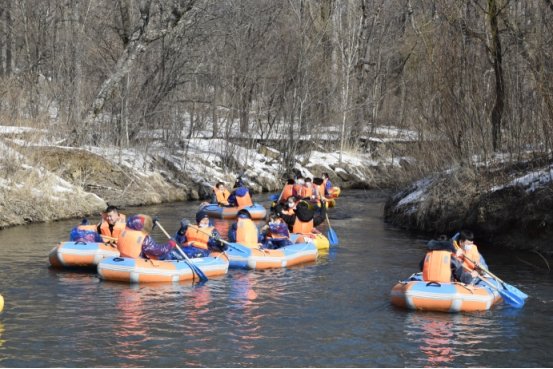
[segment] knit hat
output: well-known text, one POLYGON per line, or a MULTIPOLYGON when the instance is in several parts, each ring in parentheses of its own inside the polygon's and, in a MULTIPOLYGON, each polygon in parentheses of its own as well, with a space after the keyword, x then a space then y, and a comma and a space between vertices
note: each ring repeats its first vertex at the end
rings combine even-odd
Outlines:
POLYGON ((126 226, 134 230, 143 231, 148 234, 151 233, 153 226, 153 221, 151 217, 147 215, 143 214, 138 214, 130 217, 128 218, 126 226))
POLYGON ((208 215, 206 212, 205 212, 201 210, 200 211, 196 213, 196 222, 198 225, 201 221, 203 219, 209 216, 208 215))
POLYGON ((245 209, 240 209, 237 214, 239 218, 250 218, 251 220, 251 214, 245 209))

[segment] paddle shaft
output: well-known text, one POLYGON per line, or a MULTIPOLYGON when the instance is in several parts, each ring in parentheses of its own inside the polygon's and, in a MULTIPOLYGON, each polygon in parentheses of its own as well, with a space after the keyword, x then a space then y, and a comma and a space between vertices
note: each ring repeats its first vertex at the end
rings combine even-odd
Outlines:
MULTIPOLYGON (((179 252, 187 261, 191 269, 197 274, 201 281, 202 279, 207 281, 207 278, 203 272, 200 271, 198 267, 194 265, 190 259, 186 254, 180 247, 177 243, 175 246, 179 252)), ((155 221, 158 226, 167 237, 168 239, 172 239, 170 235, 168 233, 159 222, 160 221, 155 221)))

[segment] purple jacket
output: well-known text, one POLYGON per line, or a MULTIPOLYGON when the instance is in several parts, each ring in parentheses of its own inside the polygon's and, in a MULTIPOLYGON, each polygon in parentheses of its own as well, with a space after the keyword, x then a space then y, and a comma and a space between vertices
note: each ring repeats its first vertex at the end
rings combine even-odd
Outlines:
POLYGON ((142 257, 149 258, 161 260, 172 260, 173 258, 171 251, 172 250, 171 246, 167 243, 161 244, 156 243, 154 239, 149 235, 147 235, 144 240, 142 244, 142 257))

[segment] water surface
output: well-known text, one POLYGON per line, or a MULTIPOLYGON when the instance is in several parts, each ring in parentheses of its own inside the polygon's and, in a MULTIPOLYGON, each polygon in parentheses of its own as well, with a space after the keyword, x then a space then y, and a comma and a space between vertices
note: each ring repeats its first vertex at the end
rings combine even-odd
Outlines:
MULTIPOLYGON (((263 271, 231 270, 226 276, 211 279, 205 284, 130 285, 100 281, 94 271, 59 271, 48 267, 47 254, 58 241, 67 239, 70 230, 79 220, 72 220, 16 227, 0 231, 0 292, 7 302, 0 317, 0 365, 10 367, 144 367, 460 367, 529 367, 552 366, 553 320, 552 316, 553 286, 551 275, 529 265, 530 255, 520 254, 515 257, 499 250, 482 250, 493 272, 532 296, 521 311, 499 306, 487 312, 472 314, 454 314, 405 311, 389 305, 389 293, 395 283, 415 271, 424 253, 424 239, 385 224, 382 218, 383 194, 367 191, 345 191, 336 208, 331 209, 330 222, 342 242, 313 264, 287 269, 263 271)), ((174 232, 183 216, 193 221, 198 204, 185 202, 128 210, 129 215, 141 211, 158 216, 167 231, 174 232)), ((161 242, 165 236, 157 230, 154 237, 161 242)), ((222 230, 228 224, 218 223, 222 230)))

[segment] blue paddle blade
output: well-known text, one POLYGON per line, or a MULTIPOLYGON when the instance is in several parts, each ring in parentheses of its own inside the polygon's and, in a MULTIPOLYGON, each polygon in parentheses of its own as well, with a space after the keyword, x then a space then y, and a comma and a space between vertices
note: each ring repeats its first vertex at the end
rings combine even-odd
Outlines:
POLYGON ((187 263, 189 266, 198 276, 200 280, 200 281, 204 282, 208 280, 208 279, 204 273, 195 265, 194 266, 193 262, 187 262, 187 263))
POLYGON ((270 196, 269 195, 269 200, 272 201, 277 201, 279 199, 279 195, 275 194, 274 194, 270 196))
POLYGON ((339 239, 337 235, 333 229, 331 228, 330 227, 327 233, 327 237, 329 240, 330 245, 335 246, 337 246, 339 243, 339 239))
POLYGON ((515 295, 511 294, 508 290, 504 289, 500 289, 499 292, 504 301, 504 302, 513 307, 517 308, 521 308, 525 305, 525 300, 515 295))
POLYGON ((521 300, 526 300, 528 297, 528 295, 521 291, 517 288, 504 282, 503 281, 502 285, 509 293, 512 296, 514 296, 521 300))

